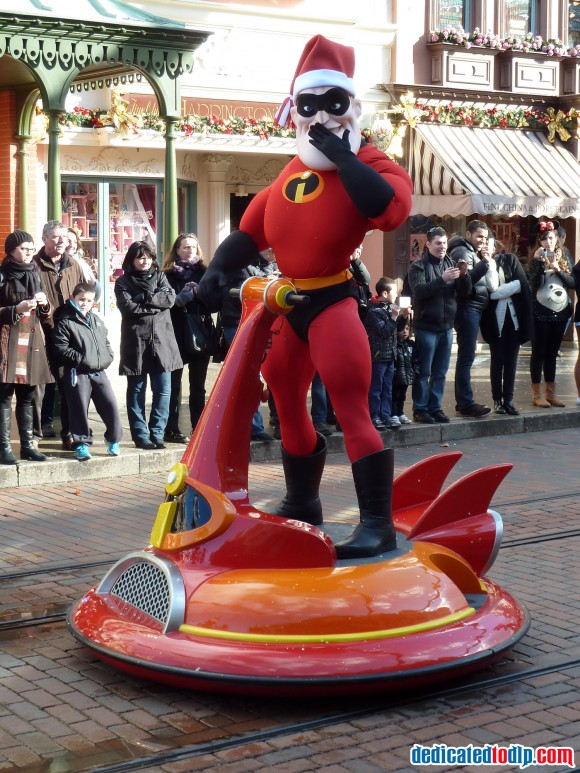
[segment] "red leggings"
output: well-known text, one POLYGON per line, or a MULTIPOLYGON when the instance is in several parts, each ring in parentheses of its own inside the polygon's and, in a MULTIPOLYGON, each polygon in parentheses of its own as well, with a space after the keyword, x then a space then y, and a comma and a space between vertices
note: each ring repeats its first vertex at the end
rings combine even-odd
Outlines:
POLYGON ((284 450, 294 456, 306 456, 313 453, 316 443, 316 434, 307 407, 307 395, 314 373, 318 371, 331 399, 337 419, 344 434, 346 450, 351 463, 384 448, 381 436, 371 423, 368 404, 371 369, 368 338, 358 315, 357 301, 352 298, 347 298, 327 308, 316 317, 310 325, 307 344, 299 338, 284 317, 273 325, 272 344, 262 369, 265 380, 272 392, 278 413, 284 450))

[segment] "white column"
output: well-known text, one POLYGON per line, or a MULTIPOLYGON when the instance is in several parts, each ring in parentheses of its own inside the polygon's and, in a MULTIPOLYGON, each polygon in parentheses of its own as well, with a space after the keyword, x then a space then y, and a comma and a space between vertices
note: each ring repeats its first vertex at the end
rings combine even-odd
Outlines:
POLYGON ((229 196, 226 191, 226 180, 228 171, 233 162, 233 156, 214 154, 205 157, 204 164, 207 170, 208 190, 208 223, 209 243, 207 252, 209 256, 213 255, 217 247, 230 232, 229 196))

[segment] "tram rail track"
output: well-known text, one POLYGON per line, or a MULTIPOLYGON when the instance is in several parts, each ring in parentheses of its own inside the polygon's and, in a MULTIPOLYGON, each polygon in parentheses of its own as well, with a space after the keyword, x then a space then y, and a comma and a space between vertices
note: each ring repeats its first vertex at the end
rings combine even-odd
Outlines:
MULTIPOLYGON (((66 618, 66 611, 73 601, 58 603, 44 602, 44 606, 62 607, 63 611, 58 611, 36 616, 30 613, 30 608, 26 608, 18 613, 18 617, 0 620, 0 634, 11 631, 60 622, 66 618)), ((122 555, 110 559, 66 565, 59 565, 55 567, 46 566, 39 569, 5 575, 0 578, 0 586, 9 584, 9 582, 39 575, 54 574, 70 574, 78 571, 112 566, 122 555)), ((523 537, 503 541, 500 550, 526 546, 565 539, 572 539, 580 536, 580 528, 523 537)))
POLYGON ((373 714, 391 710, 400 710, 419 702, 451 699, 462 695, 490 690, 523 681, 571 670, 580 666, 580 657, 571 657, 554 663, 533 667, 523 667, 521 671, 479 679, 473 677, 468 681, 448 687, 437 688, 429 687, 429 692, 419 691, 403 700, 397 697, 366 698, 364 707, 338 711, 308 720, 299 721, 220 739, 189 745, 103 766, 90 768, 76 773, 128 773, 150 768, 156 771, 160 770, 161 766, 191 760, 204 755, 210 755, 240 747, 273 740, 298 733, 303 733, 363 718, 373 714))

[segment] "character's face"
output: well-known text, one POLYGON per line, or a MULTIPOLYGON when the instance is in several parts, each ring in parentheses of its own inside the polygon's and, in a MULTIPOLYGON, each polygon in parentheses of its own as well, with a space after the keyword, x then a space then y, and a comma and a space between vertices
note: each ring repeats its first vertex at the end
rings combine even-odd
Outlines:
POLYGON ((337 168, 332 162, 311 144, 308 134, 310 127, 316 123, 322 124, 329 130, 342 137, 346 129, 350 130, 349 143, 353 153, 358 153, 361 141, 358 119, 361 113, 361 103, 341 88, 323 86, 310 88, 297 96, 296 103, 291 110, 291 117, 296 127, 296 135, 298 155, 305 165, 315 170, 329 170, 337 168))
POLYGON ((34 244, 31 242, 24 242, 17 247, 11 252, 11 256, 12 260, 16 263, 31 263, 35 250, 34 244))
POLYGON ((536 297, 540 304, 555 312, 561 312, 566 308, 569 302, 569 296, 560 279, 552 269, 545 272, 544 279, 544 284, 538 289, 536 297))
POLYGON ((51 230, 47 235, 42 237, 45 249, 45 252, 48 257, 53 259, 55 258, 59 259, 63 255, 68 244, 68 236, 66 228, 58 228, 58 227, 51 230))
POLYGON ((193 264, 199 262, 199 255, 197 254, 198 246, 197 240, 191 237, 187 237, 182 240, 176 250, 178 256, 180 260, 192 263, 193 264))

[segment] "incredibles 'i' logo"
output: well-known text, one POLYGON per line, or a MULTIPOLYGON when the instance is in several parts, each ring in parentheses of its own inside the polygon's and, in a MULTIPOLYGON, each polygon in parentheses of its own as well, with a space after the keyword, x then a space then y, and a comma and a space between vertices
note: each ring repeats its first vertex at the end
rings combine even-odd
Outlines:
POLYGON ((320 196, 324 189, 324 181, 316 172, 309 170, 304 172, 298 173, 288 178, 283 187, 283 195, 289 201, 297 204, 310 202, 320 196))

